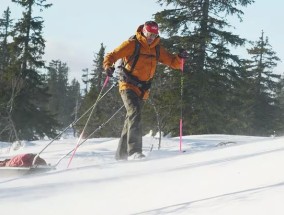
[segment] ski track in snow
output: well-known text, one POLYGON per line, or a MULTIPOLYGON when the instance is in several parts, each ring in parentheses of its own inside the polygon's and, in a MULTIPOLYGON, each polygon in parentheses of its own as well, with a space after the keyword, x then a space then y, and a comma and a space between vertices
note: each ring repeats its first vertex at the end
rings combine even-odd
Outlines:
MULTIPOLYGON (((162 138, 161 150, 158 150, 158 139, 150 137, 143 137, 144 152, 148 157, 143 161, 115 161, 114 156, 118 140, 117 138, 101 138, 91 139, 79 147, 69 169, 66 169, 70 156, 60 162, 56 170, 32 175, 8 177, 0 174, 0 207, 1 213, 10 215, 17 214, 20 208, 22 214, 82 214, 132 214, 147 215, 170 214, 218 215, 255 214, 262 215, 273 214, 284 214, 284 207, 281 201, 284 197, 284 173, 281 166, 284 161, 284 138, 257 137, 226 135, 195 135, 183 137, 182 153, 179 149, 179 138, 162 138), (153 143, 153 151, 149 151, 153 143)), ((54 164, 75 146, 77 139, 61 139, 50 145, 41 155, 49 164, 54 164)), ((9 150, 9 144, 0 142, 0 160, 22 153, 37 153, 50 141, 44 139, 43 141, 25 142, 19 150, 9 150)))

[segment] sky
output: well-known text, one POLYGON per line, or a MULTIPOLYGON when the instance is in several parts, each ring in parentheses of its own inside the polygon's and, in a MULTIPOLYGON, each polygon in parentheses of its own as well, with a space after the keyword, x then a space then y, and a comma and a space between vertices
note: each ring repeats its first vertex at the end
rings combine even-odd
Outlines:
MULTIPOLYGON (((71 77, 80 80, 82 75, 82 69, 92 69, 94 54, 98 52, 102 42, 106 47, 106 52, 111 51, 135 33, 137 27, 144 22, 153 18, 153 14, 164 9, 154 0, 124 0, 120 1, 106 0, 102 1, 94 0, 84 0, 78 1, 62 0, 58 1, 54 0, 48 0, 47 3, 53 3, 53 6, 45 10, 40 15, 45 19, 44 37, 47 41, 44 59, 48 62, 59 59, 63 62, 66 62, 70 69, 69 73, 71 77)), ((237 28, 231 30, 242 37, 254 41, 258 40, 261 35, 262 29, 269 40, 271 45, 283 62, 279 63, 275 71, 279 74, 283 74, 284 70, 284 43, 282 42, 284 13, 283 14, 284 1, 280 0, 256 0, 256 2, 246 8, 240 8, 244 11, 243 22, 240 23, 237 18, 230 18, 231 24, 237 28)), ((16 17, 20 15, 21 8, 13 3, 9 0, 0 0, 0 7, 3 12, 9 5, 12 12, 12 17, 16 17)), ((244 48, 236 51, 236 53, 242 56, 246 56, 244 48)))
MULTIPOLYGON (((179 138, 162 138, 162 149, 157 150, 158 140, 148 136, 143 137, 144 144, 143 151, 147 156, 143 161, 124 161, 118 162, 114 160, 115 151, 118 143, 118 138, 95 138, 87 141, 79 147, 68 170, 66 167, 70 157, 65 158, 53 171, 26 176, 21 176, 20 172, 13 170, 3 171, 7 168, 0 169, 0 204, 1 214, 10 215, 18 214, 25 215, 35 214, 46 215, 76 215, 80 214, 89 215, 97 214, 102 215, 159 215, 163 214, 178 215, 229 215, 251 214, 264 215, 279 215, 284 214, 284 173, 283 169, 284 157, 284 138, 220 135, 194 135, 183 137, 183 153, 179 151, 179 138), (155 145, 150 153, 151 144, 155 145)), ((40 156, 53 166, 64 155, 75 146, 77 139, 65 137, 52 143, 40 156)), ((0 142, 0 160, 24 153, 38 153, 50 140, 39 140, 41 141, 25 142, 17 151, 12 147, 9 152, 9 144, 0 142)))

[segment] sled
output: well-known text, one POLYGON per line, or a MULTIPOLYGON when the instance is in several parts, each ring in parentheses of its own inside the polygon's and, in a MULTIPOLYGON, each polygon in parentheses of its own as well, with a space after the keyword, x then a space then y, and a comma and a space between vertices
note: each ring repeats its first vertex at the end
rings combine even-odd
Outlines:
POLYGON ((0 178, 3 177, 20 176, 29 175, 38 173, 42 173, 57 169, 53 166, 50 166, 46 165, 48 166, 43 166, 25 167, 0 167, 0 178))

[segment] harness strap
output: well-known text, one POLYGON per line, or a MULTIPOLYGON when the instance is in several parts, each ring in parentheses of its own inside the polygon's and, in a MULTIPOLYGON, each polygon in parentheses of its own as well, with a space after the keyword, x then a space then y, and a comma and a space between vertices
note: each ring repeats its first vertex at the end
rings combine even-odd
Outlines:
POLYGON ((142 81, 138 79, 138 78, 134 76, 130 73, 129 72, 128 70, 123 67, 122 68, 123 73, 121 75, 122 81, 126 82, 138 87, 140 90, 145 91, 149 90, 151 88, 152 80, 151 78, 149 81, 142 81))
MULTIPOLYGON (((128 64, 132 61, 133 61, 131 65, 130 71, 127 71, 131 73, 132 73, 136 65, 140 55, 140 51, 141 45, 138 40, 137 41, 136 35, 134 35, 130 37, 130 39, 134 39, 135 41, 135 48, 133 53, 130 57, 128 61, 124 64, 124 66, 128 64)), ((157 61, 159 60, 160 54, 160 44, 159 44, 155 46, 156 53, 156 57, 155 55, 157 61)))
POLYGON ((137 40, 135 37, 135 48, 134 53, 131 57, 135 58, 134 59, 133 64, 132 62, 130 73, 132 73, 135 67, 140 55, 140 49, 141 45, 137 40))

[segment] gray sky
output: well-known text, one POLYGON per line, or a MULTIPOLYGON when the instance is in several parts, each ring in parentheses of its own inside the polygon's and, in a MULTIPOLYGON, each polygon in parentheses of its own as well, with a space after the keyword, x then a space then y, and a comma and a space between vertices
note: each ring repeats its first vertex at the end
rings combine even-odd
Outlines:
MULTIPOLYGON (((137 26, 152 18, 152 14, 162 10, 155 0, 88 0, 75 1, 69 0, 48 0, 47 3, 53 3, 53 6, 40 13, 45 22, 44 37, 47 41, 44 59, 48 62, 57 59, 67 63, 70 69, 70 76, 81 80, 82 69, 87 68, 91 69, 93 64, 94 54, 99 51, 101 42, 106 46, 106 52, 110 51, 119 45, 136 31, 137 26)), ((230 30, 244 38, 255 41, 259 39, 262 30, 264 30, 266 36, 268 36, 273 49, 284 62, 284 54, 283 29, 284 11, 284 0, 255 0, 256 2, 247 8, 242 8, 244 15, 241 24, 235 17, 231 23, 235 28, 230 30)), ((0 0, 0 12, 2 16, 4 10, 9 6, 12 12, 12 18, 16 18, 20 16, 21 12, 21 8, 9 0, 0 0)), ((284 69, 284 63, 280 62, 275 71, 283 75, 284 69)), ((244 50, 240 50, 236 52, 245 57, 244 50)))

